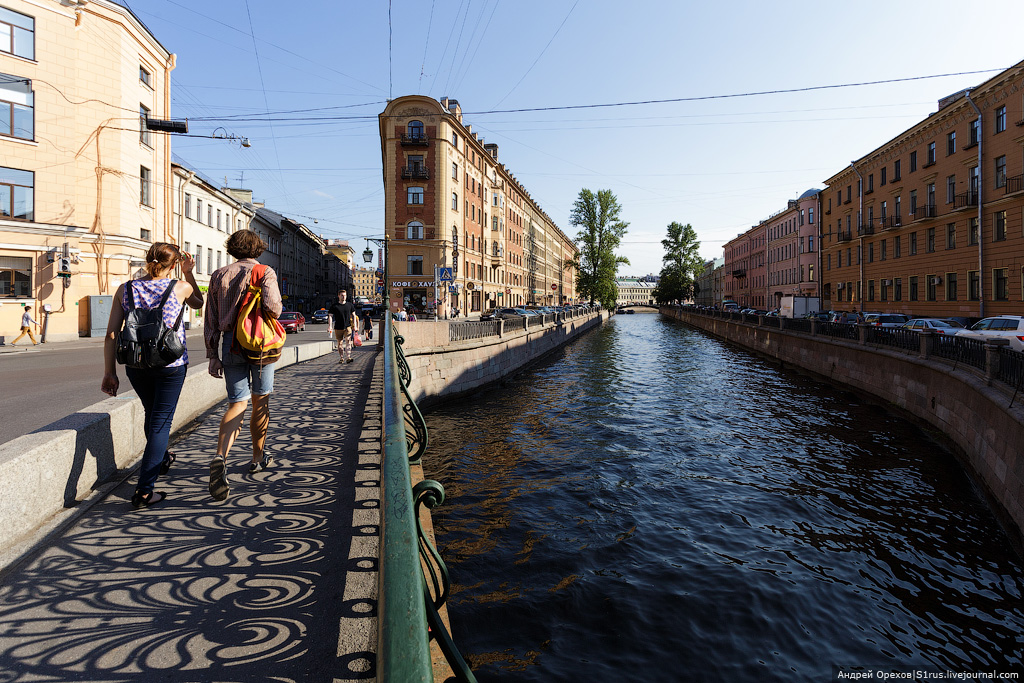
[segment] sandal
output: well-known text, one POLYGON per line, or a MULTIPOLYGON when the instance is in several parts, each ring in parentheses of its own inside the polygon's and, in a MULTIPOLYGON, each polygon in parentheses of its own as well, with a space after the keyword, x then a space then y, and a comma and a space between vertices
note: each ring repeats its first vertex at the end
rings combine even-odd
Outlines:
POLYGON ((136 509, 148 508, 158 504, 166 498, 166 493, 154 491, 144 495, 140 492, 136 492, 131 499, 132 506, 136 509))
POLYGON ((172 452, 167 451, 162 462, 160 469, 160 474, 167 474, 171 467, 174 463, 176 459, 176 454, 172 452))

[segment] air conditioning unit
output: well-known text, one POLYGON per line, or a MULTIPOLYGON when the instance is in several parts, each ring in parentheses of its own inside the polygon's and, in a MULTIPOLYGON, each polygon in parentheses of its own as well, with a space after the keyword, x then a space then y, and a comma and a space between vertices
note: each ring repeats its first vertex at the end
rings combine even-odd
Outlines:
POLYGON ((842 289, 844 288, 844 284, 843 282, 839 282, 837 285, 837 289, 841 290, 842 289))
POLYGON ((892 282, 888 279, 883 279, 881 282, 882 286, 891 286, 892 282))
POLYGON ((940 277, 934 277, 930 280, 931 285, 941 285, 942 283, 942 278, 940 277))

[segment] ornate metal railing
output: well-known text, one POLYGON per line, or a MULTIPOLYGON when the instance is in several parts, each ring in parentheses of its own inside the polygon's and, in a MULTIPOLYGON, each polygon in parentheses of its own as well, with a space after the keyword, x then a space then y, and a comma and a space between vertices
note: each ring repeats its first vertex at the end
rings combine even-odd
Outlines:
POLYGON ((410 465, 418 463, 429 443, 425 420, 407 390, 413 375, 402 350, 402 339, 389 322, 384 325, 384 454, 381 466, 381 498, 380 585, 378 617, 378 681, 433 681, 433 669, 430 652, 430 640, 435 639, 458 681, 475 683, 475 677, 456 647, 440 614, 449 594, 448 570, 419 520, 421 505, 431 509, 444 502, 444 490, 440 483, 427 478, 413 486, 410 465))
POLYGON ((941 335, 936 337, 934 355, 959 363, 963 363, 984 371, 986 363, 984 343, 979 340, 957 336, 941 335))
POLYGON ((499 335, 500 329, 501 321, 496 320, 492 321, 454 321, 449 323, 449 341, 463 341, 486 338, 486 337, 499 335))

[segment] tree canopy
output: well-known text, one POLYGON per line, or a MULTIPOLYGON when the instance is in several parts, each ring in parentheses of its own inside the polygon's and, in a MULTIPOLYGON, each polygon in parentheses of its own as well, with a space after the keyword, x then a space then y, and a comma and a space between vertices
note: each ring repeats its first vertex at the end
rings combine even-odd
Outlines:
POLYGON ((617 296, 615 276, 619 264, 629 264, 628 259, 615 253, 628 226, 620 217, 621 208, 615 195, 609 190, 599 190, 596 194, 585 187, 580 192, 570 215, 570 224, 578 228, 577 242, 580 254, 571 263, 577 270, 577 292, 592 303, 597 301, 607 308, 614 308, 617 296))
POLYGON ((665 252, 659 283, 653 293, 657 303, 668 303, 690 299, 695 294, 694 278, 703 271, 703 261, 698 252, 700 245, 695 232, 690 224, 683 225, 673 221, 667 227, 667 237, 661 241, 665 252))

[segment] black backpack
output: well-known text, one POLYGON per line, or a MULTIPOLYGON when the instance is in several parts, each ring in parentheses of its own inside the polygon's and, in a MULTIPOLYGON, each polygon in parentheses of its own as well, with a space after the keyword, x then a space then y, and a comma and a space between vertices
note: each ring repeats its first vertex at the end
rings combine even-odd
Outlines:
POLYGON ((182 357, 186 349, 177 334, 183 315, 185 307, 183 303, 174 326, 169 328, 163 321, 163 309, 177 281, 172 280, 165 291, 157 308, 147 310, 136 307, 131 282, 127 283, 129 309, 126 313, 123 326, 117 340, 116 357, 118 362, 132 368, 145 369, 164 367, 182 357))

